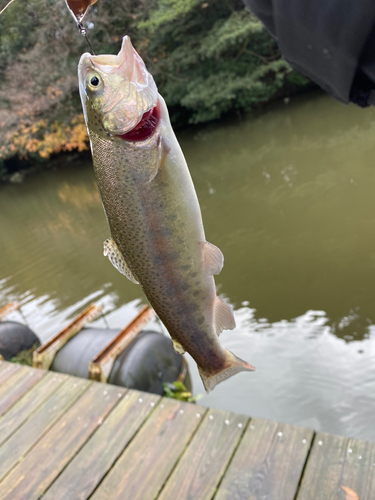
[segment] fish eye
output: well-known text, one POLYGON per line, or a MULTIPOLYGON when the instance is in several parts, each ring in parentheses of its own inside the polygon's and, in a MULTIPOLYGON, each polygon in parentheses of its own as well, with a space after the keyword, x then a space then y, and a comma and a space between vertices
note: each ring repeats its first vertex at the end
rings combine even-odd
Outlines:
POLYGON ((101 80, 100 76, 96 73, 92 73, 88 75, 87 80, 87 84, 91 91, 92 90, 96 90, 100 87, 101 81, 101 80))
POLYGON ((93 76, 90 80, 91 85, 95 86, 95 87, 99 85, 99 80, 97 76, 93 76))

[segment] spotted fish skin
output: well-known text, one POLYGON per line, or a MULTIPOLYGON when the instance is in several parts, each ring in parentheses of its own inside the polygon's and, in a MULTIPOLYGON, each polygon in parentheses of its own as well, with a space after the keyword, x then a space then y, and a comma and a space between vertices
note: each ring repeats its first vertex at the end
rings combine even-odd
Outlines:
POLYGON ((220 250, 206 242, 200 209, 191 177, 183 154, 172 129, 164 100, 158 93, 145 88, 152 77, 148 74, 143 62, 125 36, 119 56, 92 56, 86 53, 81 57, 79 68, 80 92, 91 145, 95 174, 112 239, 105 242, 105 250, 117 269, 127 276, 126 271, 139 283, 152 306, 168 330, 173 340, 192 356, 197 363, 206 391, 213 389, 217 383, 240 371, 250 371, 254 368, 221 346, 217 335, 225 328, 234 328, 235 324, 231 307, 216 296, 213 274, 218 274, 223 264, 223 258, 220 250), (129 134, 134 132, 134 106, 140 107, 138 124, 151 114, 155 117, 155 127, 149 135, 141 140, 128 140, 129 134), (122 96, 123 88, 128 84, 129 74, 138 85, 138 95, 131 91, 122 96), (99 80, 98 89, 91 87, 99 80), (133 128, 128 129, 131 119, 133 128), (134 65, 129 69, 126 65, 134 65))

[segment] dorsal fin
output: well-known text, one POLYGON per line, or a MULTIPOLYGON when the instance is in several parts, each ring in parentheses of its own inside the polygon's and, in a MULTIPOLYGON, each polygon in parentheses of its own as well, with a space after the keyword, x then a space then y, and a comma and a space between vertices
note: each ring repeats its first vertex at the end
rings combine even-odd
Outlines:
POLYGON ((214 309, 214 320, 215 330, 218 336, 219 336, 223 329, 229 329, 231 330, 234 329, 236 325, 234 317, 232 308, 229 304, 219 297, 216 296, 215 300, 214 309))
POLYGON ((208 242, 204 242, 203 247, 203 253, 205 266, 206 270, 209 275, 219 274, 223 267, 224 263, 224 257, 220 249, 214 245, 208 242))

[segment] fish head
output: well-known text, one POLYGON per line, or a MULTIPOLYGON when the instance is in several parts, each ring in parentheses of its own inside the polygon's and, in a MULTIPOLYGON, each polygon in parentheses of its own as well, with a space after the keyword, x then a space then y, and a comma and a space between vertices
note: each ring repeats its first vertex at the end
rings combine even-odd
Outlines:
MULTIPOLYGON (((155 117, 158 100, 158 91, 152 76, 147 70, 143 60, 132 46, 129 36, 124 36, 120 52, 116 55, 104 55, 94 56, 88 53, 82 55, 78 66, 79 88, 86 124, 89 131, 94 131, 102 137, 117 136, 127 140, 133 136, 137 137, 136 131, 144 128, 145 123, 151 120, 156 121, 155 117)), ((139 132, 138 139, 144 137, 139 132)))

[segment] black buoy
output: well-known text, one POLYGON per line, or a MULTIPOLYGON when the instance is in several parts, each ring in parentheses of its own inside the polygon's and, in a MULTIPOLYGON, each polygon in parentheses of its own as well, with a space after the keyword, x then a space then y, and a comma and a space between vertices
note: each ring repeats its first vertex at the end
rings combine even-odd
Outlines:
POLYGON ((162 395, 164 392, 163 383, 171 383, 177 380, 183 371, 183 360, 182 356, 174 351, 171 340, 159 332, 151 331, 143 331, 137 337, 132 344, 125 349, 116 360, 112 369, 108 382, 129 388, 162 395))
POLYGON ((31 349, 35 344, 40 345, 40 341, 34 332, 26 325, 12 321, 2 321, 0 324, 0 353, 5 360, 9 360, 20 352, 26 350, 31 349))
POLYGON ((85 327, 76 335, 68 341, 66 345, 61 348, 56 355, 50 369, 59 372, 87 379, 89 374, 88 369, 90 361, 119 333, 119 329, 110 329, 90 327, 85 327))
MULTIPOLYGON (((107 382, 116 385, 162 395, 164 392, 163 383, 171 383, 177 380, 181 374, 188 373, 181 355, 175 353, 171 340, 164 335, 156 331, 142 331, 136 338, 116 359, 107 382)), ((51 370, 79 377, 88 378, 88 369, 90 361, 119 333, 119 329, 108 329, 89 327, 85 327, 63 347, 56 355, 52 365, 51 370)), ((182 380, 190 391, 191 384, 188 376, 182 380)))

